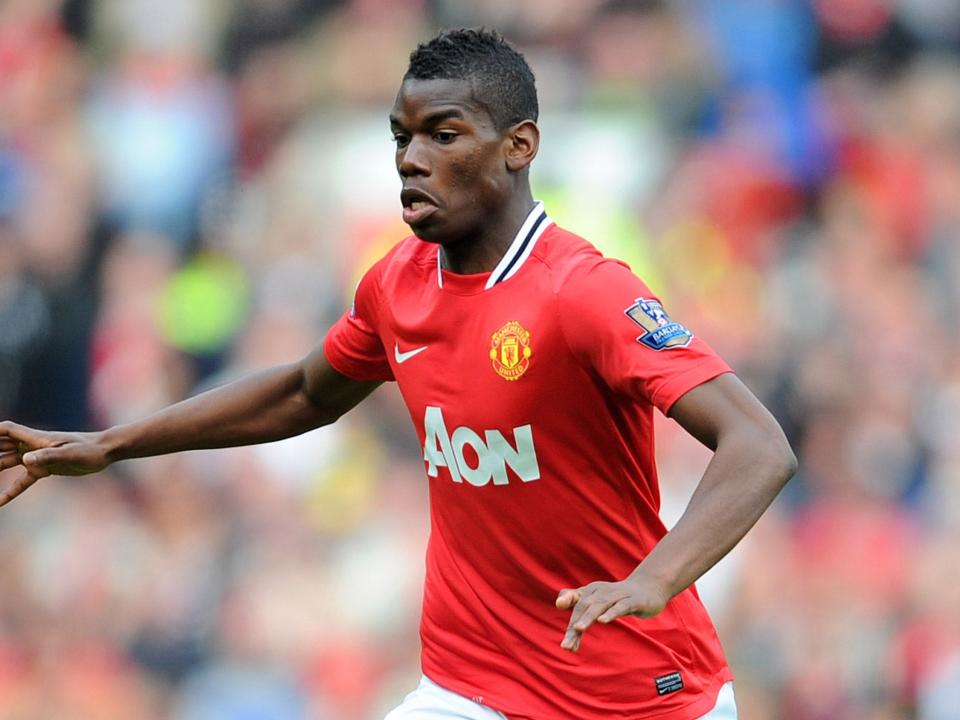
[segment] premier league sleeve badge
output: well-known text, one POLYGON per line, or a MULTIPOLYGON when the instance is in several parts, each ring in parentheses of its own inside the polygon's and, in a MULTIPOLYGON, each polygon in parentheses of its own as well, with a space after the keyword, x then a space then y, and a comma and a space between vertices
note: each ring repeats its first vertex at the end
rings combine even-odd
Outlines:
POLYGON ((644 334, 637 337, 637 341, 656 351, 673 348, 683 347, 689 344, 694 335, 681 324, 671 320, 658 300, 651 299, 637 298, 635 302, 624 311, 627 316, 644 330, 644 334))

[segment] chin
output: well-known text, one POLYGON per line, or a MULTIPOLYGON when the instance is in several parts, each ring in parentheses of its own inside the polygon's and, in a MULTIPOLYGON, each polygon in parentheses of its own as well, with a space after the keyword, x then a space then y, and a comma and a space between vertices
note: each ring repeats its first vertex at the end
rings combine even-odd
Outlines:
POLYGON ((427 223, 416 226, 410 225, 410 229, 417 238, 423 241, 441 245, 445 244, 452 240, 441 229, 430 223, 427 223))
POLYGON ((463 222, 463 218, 457 217, 455 222, 453 217, 439 218, 433 216, 416 225, 408 225, 415 236, 422 241, 443 246, 448 246, 461 243, 466 238, 473 237, 481 226, 479 222, 474 225, 468 222, 463 222))
POLYGON ((410 225, 410 230, 417 238, 428 242, 432 242, 430 229, 420 226, 419 227, 410 225))

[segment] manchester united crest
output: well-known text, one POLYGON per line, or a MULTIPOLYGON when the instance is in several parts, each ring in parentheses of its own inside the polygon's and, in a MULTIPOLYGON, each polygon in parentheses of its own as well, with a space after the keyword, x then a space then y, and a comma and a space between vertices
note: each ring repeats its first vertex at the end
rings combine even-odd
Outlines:
POLYGON ((529 366, 532 353, 530 342, 530 334, 518 321, 510 321, 504 325, 492 335, 489 356, 492 362, 494 369, 500 376, 509 381, 516 381, 525 373, 529 366))

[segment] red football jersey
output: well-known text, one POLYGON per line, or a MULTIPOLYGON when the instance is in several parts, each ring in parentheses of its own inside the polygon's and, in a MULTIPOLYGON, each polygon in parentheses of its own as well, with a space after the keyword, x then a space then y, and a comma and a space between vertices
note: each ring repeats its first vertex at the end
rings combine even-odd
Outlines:
POLYGON ((730 369, 703 341, 669 318, 660 303, 625 265, 603 257, 590 243, 553 225, 538 203, 494 272, 463 276, 440 269, 438 246, 408 236, 362 278, 353 307, 328 333, 323 347, 332 367, 357 380, 397 380, 419 437, 430 487, 431 525, 421 626, 423 673, 440 685, 513 717, 540 720, 608 720, 613 717, 685 720, 699 717, 713 708, 720 686, 732 678, 713 626, 693 587, 677 595, 655 619, 627 618, 590 627, 577 654, 559 648, 571 613, 554 608, 558 590, 598 580, 616 581, 625 578, 665 534, 654 458, 653 407, 665 412, 688 390, 730 369))

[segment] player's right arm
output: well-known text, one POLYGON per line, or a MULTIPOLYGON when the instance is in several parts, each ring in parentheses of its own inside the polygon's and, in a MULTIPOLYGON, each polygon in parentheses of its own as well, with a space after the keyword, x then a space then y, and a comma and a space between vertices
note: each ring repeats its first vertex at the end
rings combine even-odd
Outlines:
POLYGON ((115 461, 199 449, 218 448, 275 441, 332 423, 370 394, 381 382, 354 380, 335 370, 328 362, 322 348, 317 348, 300 362, 268 369, 187 399, 136 422, 115 426, 100 432, 49 432, 36 430, 9 421, 0 423, 0 471, 20 466, 20 471, 0 495, 0 507, 15 498, 40 478, 50 475, 81 475, 100 471, 115 461))

